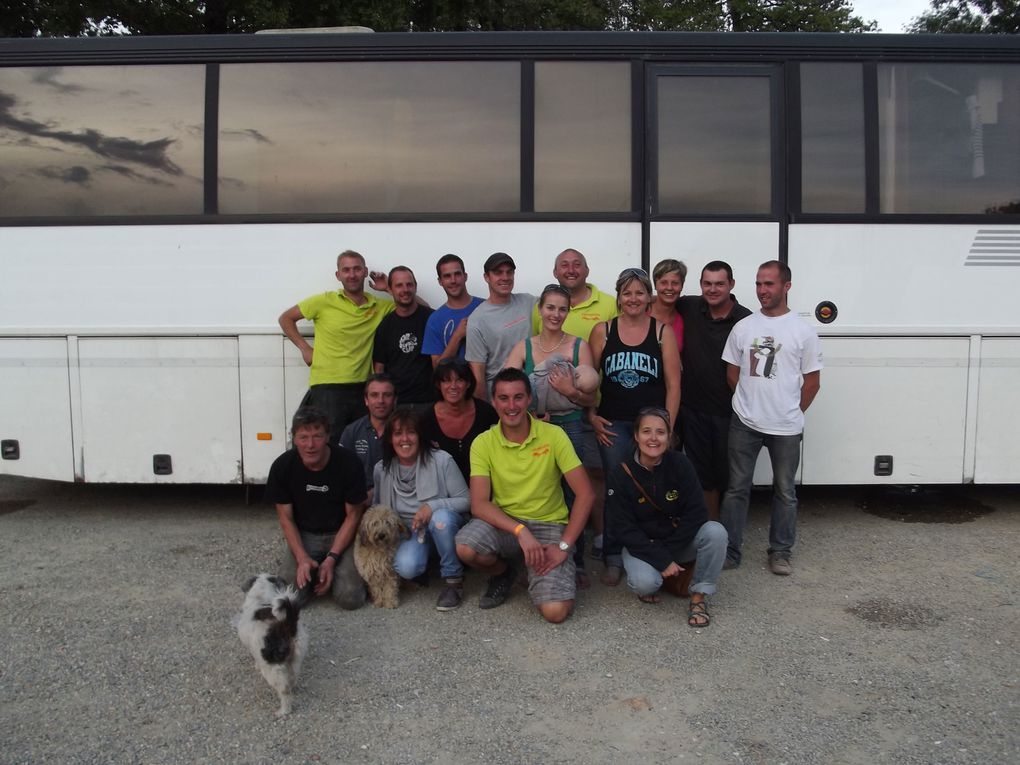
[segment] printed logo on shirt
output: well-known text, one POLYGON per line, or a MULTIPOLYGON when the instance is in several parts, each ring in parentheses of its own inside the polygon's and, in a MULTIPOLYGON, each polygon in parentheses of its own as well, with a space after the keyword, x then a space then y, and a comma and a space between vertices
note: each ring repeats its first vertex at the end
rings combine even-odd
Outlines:
POLYGON ((626 389, 632 389, 653 379, 658 379, 660 372, 659 360, 645 353, 628 351, 622 351, 612 354, 606 358, 603 364, 604 373, 615 383, 626 389))
POLYGON ((760 338, 755 338, 749 350, 750 370, 750 377, 760 377, 773 380, 777 374, 777 366, 776 359, 783 345, 775 342, 775 338, 771 336, 764 336, 760 338))
POLYGON ((530 320, 530 315, 526 316, 522 316, 510 321, 503 325, 503 329, 507 329, 516 325, 523 321, 530 320))
POLYGON ((357 439, 354 444, 354 449, 356 453, 359 457, 367 455, 369 452, 369 443, 367 439, 357 439))
POLYGON ((548 455, 551 450, 550 445, 546 444, 536 448, 532 452, 532 457, 540 457, 548 455))
POLYGON ((398 342, 398 346, 403 353, 408 354, 415 352, 418 347, 418 337, 413 333, 409 332, 402 335, 398 342))
POLYGON ((580 314, 580 318, 584 321, 597 322, 601 320, 601 316, 597 313, 589 313, 585 312, 580 314))
POLYGON ((667 492, 665 496, 666 500, 671 502, 676 500, 679 496, 679 492, 674 489, 667 492))
POLYGON ((312 484, 306 484, 306 492, 328 493, 329 489, 328 485, 317 486, 312 484))

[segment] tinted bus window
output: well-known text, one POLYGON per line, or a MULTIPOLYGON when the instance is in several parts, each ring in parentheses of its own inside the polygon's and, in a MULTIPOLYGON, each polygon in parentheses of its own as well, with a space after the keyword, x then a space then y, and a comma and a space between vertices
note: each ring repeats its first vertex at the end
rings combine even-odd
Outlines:
POLYGON ((363 62, 223 65, 221 71, 219 168, 219 210, 224 213, 369 213, 518 211, 520 204, 520 64, 515 62, 363 62))
POLYGON ((858 64, 824 63, 805 63, 800 66, 802 153, 802 211, 817 213, 865 213, 865 158, 862 66, 858 64))
POLYGON ((203 210, 203 150, 205 67, 201 66, 100 66, 86 67, 0 68, 0 217, 200 214, 203 210))
POLYGON ((1020 212, 1020 146, 1015 138, 1020 132, 1020 66, 986 64, 890 64, 879 66, 879 131, 881 212, 887 213, 987 213, 1020 212))
POLYGON ((631 210, 631 67, 629 63, 563 62, 541 62, 535 64, 535 209, 539 211, 596 211, 623 212, 631 210))
POLYGON ((768 214, 772 211, 771 180, 770 82, 768 77, 699 76, 662 76, 658 78, 658 211, 667 214, 768 214))

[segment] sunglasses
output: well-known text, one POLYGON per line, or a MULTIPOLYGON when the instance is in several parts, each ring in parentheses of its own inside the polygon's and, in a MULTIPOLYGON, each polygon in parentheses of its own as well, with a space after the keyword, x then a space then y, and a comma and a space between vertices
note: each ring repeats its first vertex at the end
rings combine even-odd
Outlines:
POLYGON ((624 278, 630 276, 635 276, 647 279, 649 278, 648 272, 641 268, 631 267, 620 272, 619 278, 624 278))
POLYGON ((570 296, 570 291, 562 285, 558 283, 550 283, 543 288, 542 295, 544 295, 550 292, 557 292, 569 298, 570 296))

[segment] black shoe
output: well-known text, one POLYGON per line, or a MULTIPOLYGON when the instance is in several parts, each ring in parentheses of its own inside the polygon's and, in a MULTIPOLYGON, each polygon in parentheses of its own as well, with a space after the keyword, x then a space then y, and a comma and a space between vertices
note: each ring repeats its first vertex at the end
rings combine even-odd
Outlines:
POLYGON ((516 578, 516 570, 512 564, 507 561, 505 571, 489 578, 486 591, 479 601, 479 609, 489 609, 497 607, 503 604, 509 596, 511 588, 516 578))
POLYGON ((436 608, 439 611, 449 611, 460 607, 463 595, 463 586, 462 581, 456 581, 452 582, 447 580, 437 599, 436 608))

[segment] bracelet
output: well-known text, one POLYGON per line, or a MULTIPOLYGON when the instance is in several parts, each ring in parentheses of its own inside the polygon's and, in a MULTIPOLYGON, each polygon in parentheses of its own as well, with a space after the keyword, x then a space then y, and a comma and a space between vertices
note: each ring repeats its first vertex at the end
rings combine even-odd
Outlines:
POLYGON ((515 537, 519 537, 521 531, 526 528, 525 524, 520 523, 514 528, 513 533, 515 537))
POLYGON ((340 558, 340 554, 332 551, 328 552, 326 557, 332 559, 336 562, 339 562, 340 558))

